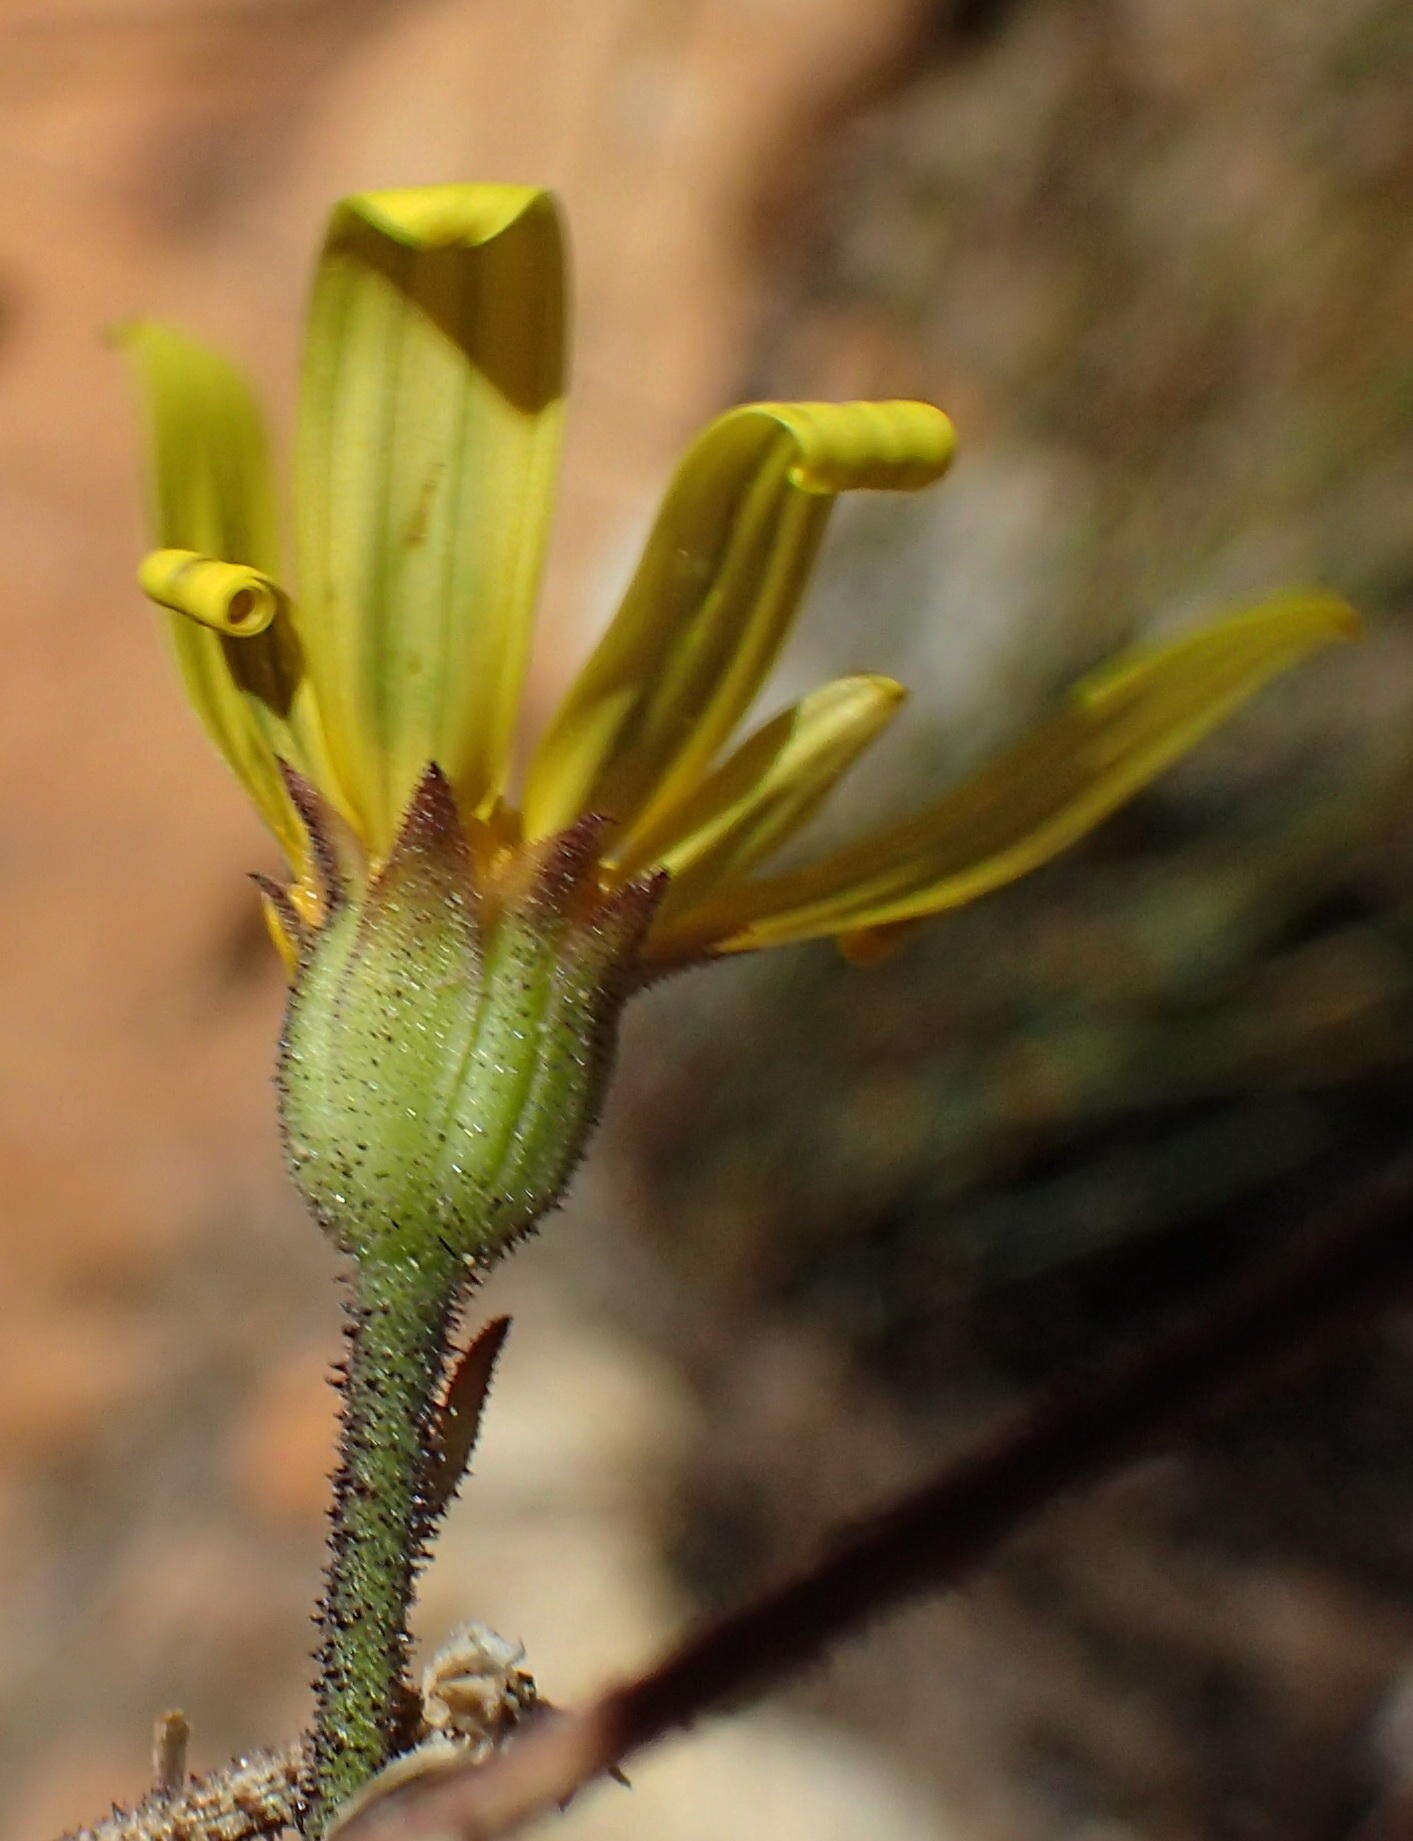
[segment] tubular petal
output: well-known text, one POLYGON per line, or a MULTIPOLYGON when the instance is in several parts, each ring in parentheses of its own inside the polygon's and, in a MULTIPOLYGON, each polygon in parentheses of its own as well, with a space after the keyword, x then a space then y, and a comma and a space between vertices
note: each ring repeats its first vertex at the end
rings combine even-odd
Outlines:
POLYGON ((658 865, 667 869, 672 878, 659 913, 670 917, 727 876, 743 874, 781 845, 815 813, 842 776, 895 715, 906 695, 902 686, 883 676, 849 677, 821 687, 757 731, 682 804, 668 811, 658 825, 631 833, 615 856, 619 872, 630 875, 658 865))
POLYGON ((689 957, 708 951, 731 952, 834 934, 856 934, 964 904, 1034 868, 1089 831, 1275 675, 1322 645, 1357 632, 1357 616, 1334 596, 1285 596, 1161 649, 1131 654, 1074 687, 1060 716, 969 782, 913 818, 799 872, 727 890, 649 938, 648 954, 658 961, 689 957))
MULTIPOLYGON (((162 546, 250 567, 264 576, 277 570, 275 518, 264 428, 245 379, 222 357, 168 325, 138 321, 118 329, 116 338, 134 364, 140 383, 150 431, 149 485, 155 534, 162 546)), ((166 625, 190 698, 217 746, 253 799, 296 870, 302 862, 302 837, 278 776, 276 761, 281 755, 311 769, 318 759, 317 724, 289 610, 278 609, 263 631, 233 639, 177 612, 166 625)))
POLYGON ((468 811, 488 809, 504 783, 557 467, 564 379, 564 263, 558 214, 548 193, 510 185, 450 185, 356 195, 335 208, 314 282, 304 369, 298 456, 299 561, 308 650, 337 768, 376 856, 389 849, 401 813, 429 760, 443 765, 468 811))
POLYGON ((921 402, 746 405, 719 418, 697 439, 676 474, 616 619, 568 694, 531 762, 525 804, 527 834, 549 834, 589 810, 642 830, 692 791, 754 698, 790 626, 836 494, 848 488, 914 489, 940 477, 954 449, 952 426, 941 412, 921 402))
POLYGON ((138 569, 138 584, 154 603, 229 636, 252 637, 265 631, 286 602, 283 593, 268 575, 246 565, 232 564, 188 550, 164 549, 150 552, 138 569))

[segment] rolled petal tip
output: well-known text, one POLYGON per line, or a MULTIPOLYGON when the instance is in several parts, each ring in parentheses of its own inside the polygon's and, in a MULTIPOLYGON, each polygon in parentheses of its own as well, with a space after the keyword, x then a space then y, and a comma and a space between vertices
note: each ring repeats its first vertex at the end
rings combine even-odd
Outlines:
POLYGON ((916 490, 936 482, 949 467, 955 455, 956 435, 950 419, 934 405, 910 399, 841 403, 768 403, 746 405, 725 417, 763 416, 775 421, 796 440, 799 456, 789 473, 790 482, 802 491, 833 496, 847 490, 916 490))
POLYGON ((231 637, 252 637, 266 631, 287 601, 283 592, 269 576, 249 565, 230 563, 190 550, 169 548, 149 552, 138 569, 138 584, 154 603, 231 637))

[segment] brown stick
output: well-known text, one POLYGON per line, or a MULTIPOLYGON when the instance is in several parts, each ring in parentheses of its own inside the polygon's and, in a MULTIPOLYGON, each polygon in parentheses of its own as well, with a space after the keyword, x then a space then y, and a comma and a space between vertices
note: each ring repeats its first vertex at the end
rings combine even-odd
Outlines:
POLYGON ((1406 1162, 1306 1229, 1183 1321, 1051 1395, 833 1549, 818 1565, 689 1638, 648 1674, 606 1693, 583 1714, 549 1721, 484 1767, 455 1772, 372 1807, 350 1824, 342 1841, 482 1841, 511 1832, 659 1737, 807 1665, 831 1642, 920 1591, 953 1585, 1035 1513, 1163 1442, 1221 1394, 1321 1350, 1340 1329, 1390 1299, 1413 1272, 1413 1163, 1406 1162))
POLYGON ((255 1753, 204 1777, 189 1781, 175 1791, 161 1786, 131 1810, 114 1809, 110 1815, 64 1836, 61 1841, 255 1841, 280 1834, 292 1825, 295 1816, 300 1759, 297 1750, 255 1753))

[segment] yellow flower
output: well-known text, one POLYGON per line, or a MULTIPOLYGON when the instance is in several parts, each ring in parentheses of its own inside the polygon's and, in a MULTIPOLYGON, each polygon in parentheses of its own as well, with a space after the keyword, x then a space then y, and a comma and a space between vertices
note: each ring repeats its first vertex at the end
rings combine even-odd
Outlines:
POLYGON ((1353 627, 1347 607, 1319 593, 1273 601, 1167 648, 1131 656, 1081 684, 1038 734, 932 805, 798 871, 760 875, 896 713, 904 693, 888 678, 863 674, 824 685, 732 747, 789 631, 836 496, 847 489, 918 489, 946 470, 954 437, 941 411, 917 402, 746 405, 712 422, 682 461, 617 616, 533 751, 519 797, 510 788, 510 760, 557 463, 564 382, 565 287, 559 218, 548 195, 520 187, 455 185, 354 196, 336 208, 314 281, 296 453, 294 573, 282 569, 263 427, 249 390, 223 358, 157 324, 125 330, 150 414, 156 543, 139 579, 162 607, 191 701, 287 855, 291 886, 263 883, 268 917, 292 973, 279 1056, 280 1116, 292 1173, 314 1215, 353 1261, 352 1336, 303 1830, 313 1837, 405 1741, 406 1614, 428 1521, 426 1480, 450 1331, 470 1284, 560 1198, 599 1114, 625 997, 657 968, 823 935, 866 957, 896 931, 1017 877, 1089 830, 1279 670, 1353 627))
POLYGON ((1277 672, 1355 625, 1349 608, 1324 593, 1281 597, 1159 650, 1135 653, 1081 683, 1038 734, 932 805, 802 869, 763 878, 757 870, 807 820, 895 714, 905 693, 886 676, 848 676, 811 693, 729 750, 788 633, 836 495, 850 489, 915 489, 936 480, 952 458, 953 429, 938 409, 914 402, 746 405, 712 422, 682 460, 617 616, 533 752, 518 803, 509 797, 509 765, 559 450, 564 375, 565 283, 560 218, 547 193, 508 185, 450 185, 356 195, 336 207, 313 285, 295 468, 295 573, 286 594, 263 428, 248 387, 223 359, 164 325, 127 327, 150 413, 157 551, 141 568, 142 587, 163 606, 191 700, 286 853, 303 922, 319 919, 307 834, 279 766, 286 761, 342 815, 376 874, 429 762, 446 772, 483 882, 511 876, 524 846, 599 814, 596 877, 606 890, 659 866, 671 876, 639 952, 654 965, 831 935, 862 949, 882 931, 968 901, 1034 867, 1094 826, 1277 672))

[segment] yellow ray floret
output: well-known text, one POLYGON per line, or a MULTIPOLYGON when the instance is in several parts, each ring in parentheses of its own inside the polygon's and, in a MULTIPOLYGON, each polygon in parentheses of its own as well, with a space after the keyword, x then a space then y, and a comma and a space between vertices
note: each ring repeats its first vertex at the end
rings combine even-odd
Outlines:
POLYGON ((1161 649, 1136 652, 1074 686, 1060 715, 970 781, 918 814, 796 873, 720 889, 681 921, 664 925, 654 948, 668 958, 710 950, 729 952, 889 926, 965 904, 1035 868, 1095 827, 1274 676, 1314 650, 1357 630, 1352 610, 1334 596, 1284 596, 1161 649))
POLYGON ((843 679, 815 691, 762 727, 678 804, 663 807, 659 821, 633 830, 612 852, 613 867, 625 876, 663 866, 672 877, 658 917, 660 926, 718 884, 751 870, 810 820, 840 780, 899 710, 906 695, 902 685, 878 675, 843 679))
POLYGON ((308 655, 339 776, 373 852, 383 855, 427 761, 443 766, 470 812, 487 808, 504 788, 559 457, 565 360, 564 260, 558 212, 547 193, 528 187, 448 185, 364 194, 336 207, 317 268, 309 311, 296 461, 298 573, 308 655))
POLYGON ((171 613, 167 631, 189 698, 217 746, 252 798, 297 873, 303 869, 304 836, 278 776, 277 759, 283 756, 311 773, 323 760, 311 694, 303 678, 288 604, 280 597, 268 622, 244 628, 238 637, 174 597, 174 552, 184 552, 212 564, 242 565, 268 583, 280 576, 274 497, 263 421, 247 384, 227 361, 171 327, 135 322, 119 329, 116 337, 135 365, 146 406, 150 444, 149 495, 160 560, 148 559, 141 572, 142 586, 171 613))
POLYGON ((938 478, 951 458, 955 439, 948 419, 930 405, 908 402, 832 404, 755 404, 731 411, 712 424, 689 451, 671 485, 621 609, 540 742, 530 767, 525 799, 526 834, 534 837, 560 829, 582 811, 603 811, 621 824, 646 823, 698 781, 751 705, 788 634, 837 493, 850 489, 916 489, 938 478))

